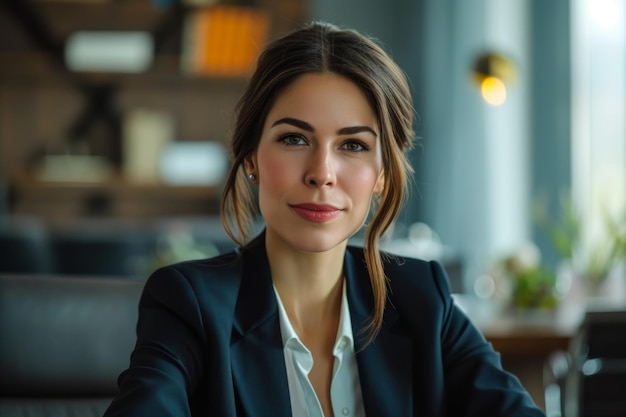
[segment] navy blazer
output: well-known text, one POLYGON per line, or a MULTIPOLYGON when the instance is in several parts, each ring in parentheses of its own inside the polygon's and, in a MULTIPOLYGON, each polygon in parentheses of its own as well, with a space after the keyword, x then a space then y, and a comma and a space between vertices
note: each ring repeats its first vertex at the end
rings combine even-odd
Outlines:
MULTIPOLYGON (((120 392, 104 416, 152 417, 157 416, 258 416, 291 417, 290 401, 277 306, 262 234, 249 248, 206 260, 185 262, 159 269, 148 279, 140 302, 136 346, 131 356, 130 368, 121 374, 118 382, 120 392)), ((384 266, 391 287, 382 328, 373 343, 365 345, 362 329, 373 309, 373 297, 362 248, 348 247, 344 263, 347 294, 355 338, 356 356, 366 416, 418 416, 422 417, 463 416, 544 416, 515 377, 502 369, 499 356, 453 302, 445 274, 438 263, 393 257, 386 258, 384 266)))

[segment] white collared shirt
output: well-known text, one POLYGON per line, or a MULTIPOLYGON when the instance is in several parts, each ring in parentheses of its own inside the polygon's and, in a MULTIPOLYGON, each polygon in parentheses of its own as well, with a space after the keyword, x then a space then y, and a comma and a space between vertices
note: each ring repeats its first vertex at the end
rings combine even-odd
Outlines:
MULTIPOLYGON (((340 317, 337 335, 333 351, 335 357, 331 387, 331 401, 334 417, 348 416, 353 417, 365 417, 360 383, 354 349, 353 335, 349 308, 344 282, 340 317)), ((289 320, 277 290, 274 286, 279 312, 280 326, 284 350, 292 412, 292 416, 303 417, 324 417, 321 405, 310 381, 308 375, 313 366, 313 358, 311 353, 298 337, 289 320)))

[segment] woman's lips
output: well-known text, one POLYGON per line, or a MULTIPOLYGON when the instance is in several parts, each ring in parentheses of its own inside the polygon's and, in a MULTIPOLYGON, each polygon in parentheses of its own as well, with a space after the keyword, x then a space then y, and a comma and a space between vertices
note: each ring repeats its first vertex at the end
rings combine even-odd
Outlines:
POLYGON ((331 220, 339 215, 341 211, 341 209, 329 205, 307 204, 300 204, 296 205, 291 206, 298 215, 308 221, 319 223, 327 222, 327 221, 331 220))

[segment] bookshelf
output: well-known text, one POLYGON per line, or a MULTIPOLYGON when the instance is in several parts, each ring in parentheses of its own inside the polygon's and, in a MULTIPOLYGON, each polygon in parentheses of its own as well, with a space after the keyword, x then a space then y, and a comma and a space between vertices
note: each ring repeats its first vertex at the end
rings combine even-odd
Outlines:
MULTIPOLYGON (((93 200, 107 200, 110 216, 133 216, 209 214, 216 210, 220 187, 176 186, 159 183, 138 185, 123 178, 122 134, 125 117, 136 108, 170 113, 176 122, 176 140, 226 142, 232 123, 233 110, 246 85, 246 75, 226 76, 209 76, 184 72, 182 65, 186 16, 197 9, 180 2, 165 8, 156 7, 150 0, 31 0, 5 3, 0 7, 0 182, 7 184, 10 191, 10 211, 20 214, 32 214, 56 218, 82 213, 93 200), (154 36, 154 60, 148 71, 138 74, 104 73, 75 73, 65 68, 63 61, 63 44, 77 30, 148 31, 154 36), (43 155, 69 153, 101 155, 110 160, 114 174, 112 179, 96 183, 57 183, 38 180, 33 174, 33 166, 43 155)), ((248 4, 266 10, 270 23, 268 39, 302 24, 307 18, 307 2, 298 0, 259 0, 248 4)))

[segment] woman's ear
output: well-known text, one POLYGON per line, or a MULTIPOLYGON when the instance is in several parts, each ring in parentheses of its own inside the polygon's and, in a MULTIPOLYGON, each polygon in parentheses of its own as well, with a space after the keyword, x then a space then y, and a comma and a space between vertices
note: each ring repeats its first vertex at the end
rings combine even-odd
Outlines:
POLYGON ((246 174, 247 175, 258 175, 257 170, 256 157, 255 153, 244 158, 244 166, 246 174))
POLYGON ((373 190, 375 194, 380 194, 384 190, 385 182, 385 173, 383 168, 380 173, 374 186, 374 190, 373 190))

